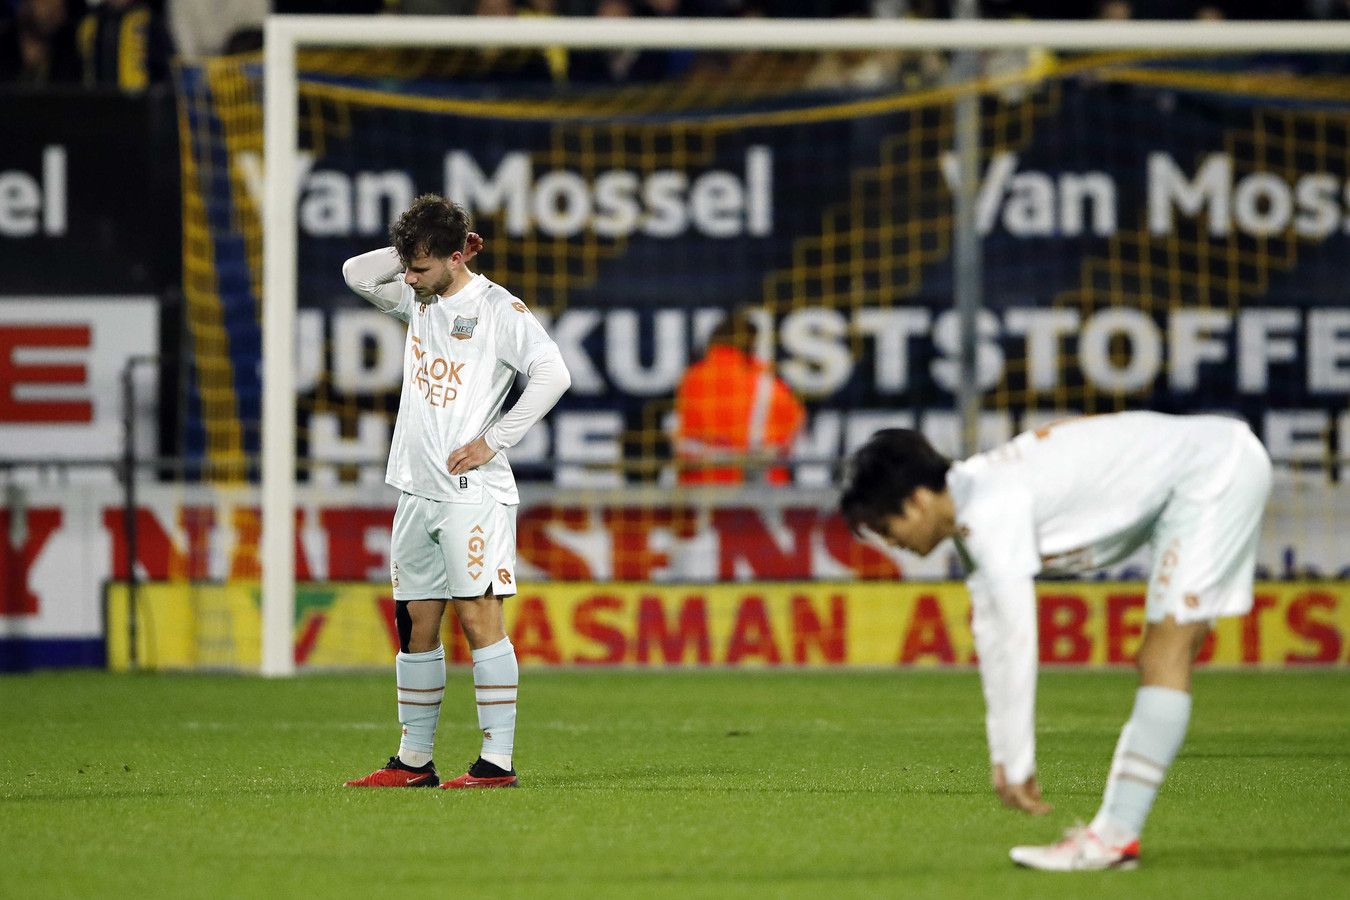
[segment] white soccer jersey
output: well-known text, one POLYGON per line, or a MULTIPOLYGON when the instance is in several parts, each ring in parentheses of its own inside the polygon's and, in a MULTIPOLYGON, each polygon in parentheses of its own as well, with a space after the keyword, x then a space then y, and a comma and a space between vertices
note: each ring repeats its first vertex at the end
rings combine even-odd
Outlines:
POLYGON ((972 603, 972 624, 986 701, 986 723, 992 763, 1004 766, 1010 783, 1022 783, 1035 772, 1034 707, 1038 653, 1034 576, 1042 572, 1078 572, 1119 561, 1149 541, 1166 504, 1175 496, 1203 503, 1212 500, 1234 476, 1246 447, 1254 441, 1244 422, 1213 416, 1178 417, 1140 412, 1070 420, 1023 434, 996 449, 953 464, 947 478, 961 535, 955 541, 966 563, 972 603))
POLYGON ((1154 522, 1173 491, 1183 487, 1194 499, 1205 499, 1206 485, 1223 485, 1237 463, 1235 440, 1247 427, 1237 420, 1213 416, 1168 416, 1147 411, 1072 419, 1023 434, 996 449, 953 464, 948 479, 962 536, 958 542, 973 575, 992 581, 1050 573, 1077 573, 1124 559, 1149 539, 1154 522))
POLYGON ((348 261, 343 273, 352 287, 385 312, 408 323, 402 392, 386 475, 386 482, 408 493, 433 500, 477 502, 484 491, 500 503, 514 504, 520 502, 513 475, 504 453, 498 452, 486 463, 462 475, 450 476, 445 462, 452 452, 483 435, 501 416, 503 404, 518 372, 527 372, 535 360, 547 354, 558 355, 557 347, 528 308, 508 291, 479 274, 450 297, 434 297, 426 303, 401 278, 403 269, 392 249, 372 252, 348 261))

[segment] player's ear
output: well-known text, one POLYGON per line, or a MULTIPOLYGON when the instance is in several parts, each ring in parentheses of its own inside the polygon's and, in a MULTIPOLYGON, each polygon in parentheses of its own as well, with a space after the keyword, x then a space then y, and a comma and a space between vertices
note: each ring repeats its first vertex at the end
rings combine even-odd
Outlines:
POLYGON ((932 506, 934 496, 932 491, 926 487, 918 486, 905 500, 902 509, 903 514, 907 517, 916 514, 926 514, 932 506))

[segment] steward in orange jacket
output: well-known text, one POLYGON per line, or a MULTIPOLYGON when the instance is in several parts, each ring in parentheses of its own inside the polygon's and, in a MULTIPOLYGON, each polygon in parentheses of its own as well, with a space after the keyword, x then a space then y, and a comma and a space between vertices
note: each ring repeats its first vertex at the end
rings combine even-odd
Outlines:
POLYGON ((723 321, 712 333, 705 358, 687 368, 675 396, 675 445, 680 485, 712 484, 731 485, 746 483, 746 468, 764 467, 764 482, 785 485, 791 478, 786 466, 770 464, 784 460, 805 420, 805 408, 788 386, 774 374, 771 365, 753 355, 759 331, 752 321, 738 314, 723 321))

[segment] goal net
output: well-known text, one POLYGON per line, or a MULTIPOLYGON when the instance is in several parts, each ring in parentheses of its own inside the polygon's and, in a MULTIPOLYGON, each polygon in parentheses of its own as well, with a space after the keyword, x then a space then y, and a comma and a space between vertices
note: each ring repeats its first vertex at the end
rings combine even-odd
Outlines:
MULTIPOLYGON (((1059 417, 1126 409, 1226 413, 1246 418, 1276 459, 1279 475, 1262 545, 1262 578, 1337 577, 1350 564, 1342 538, 1350 501, 1341 477, 1350 435, 1350 311, 1343 302, 1350 217, 1350 68, 1342 26, 1201 24, 371 19, 273 17, 265 58, 229 58, 182 70, 187 315, 194 347, 185 445, 215 477, 216 520, 234 522, 233 542, 188 593, 148 584, 138 605, 146 620, 178 615, 191 635, 171 663, 292 671, 295 666, 387 664, 393 626, 386 543, 394 499, 381 481, 401 380, 403 329, 345 290, 342 260, 383 244, 389 222, 421 192, 440 192, 469 207, 487 247, 474 266, 527 302, 562 347, 574 388, 510 457, 521 483, 520 578, 549 589, 523 593, 510 614, 526 662, 830 662, 849 632, 864 646, 875 615, 919 621, 923 597, 896 597, 894 582, 956 578, 955 556, 889 557, 853 541, 832 508, 834 465, 880 427, 917 427, 955 456, 970 425, 981 448, 1059 417), (767 362, 792 400, 756 406, 711 453, 690 412, 721 376, 690 386, 711 340, 767 362), (958 253, 956 199, 965 187, 977 253, 958 253), (963 317, 956 297, 974 275, 979 309, 963 317), (961 104, 974 115, 974 143, 960 140, 961 104), (861 597, 891 608, 875 614, 840 605, 861 597)), ((891 665, 906 653, 886 641, 853 660, 891 665)), ((1142 577, 1137 564, 1108 573, 1117 580, 1142 577)))

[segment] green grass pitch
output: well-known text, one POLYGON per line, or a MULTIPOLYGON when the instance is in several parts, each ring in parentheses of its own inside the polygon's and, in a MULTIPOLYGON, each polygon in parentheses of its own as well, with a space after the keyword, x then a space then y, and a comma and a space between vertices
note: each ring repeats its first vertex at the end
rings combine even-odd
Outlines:
MULTIPOLYGON (((515 791, 357 790, 340 785, 381 765, 396 745, 392 669, 387 675, 331 675, 272 681, 241 677, 53 673, 0 678, 0 897, 318 897, 323 898, 504 897, 1037 897, 1303 898, 1350 895, 1350 672, 1200 673, 1190 734, 1154 808, 1138 872, 1047 874, 1016 870, 1005 855, 1013 844, 1046 842, 1095 811, 1112 747, 1133 699, 1131 673, 1042 672, 1039 749, 1042 782, 1055 813, 1038 820, 1000 809, 988 786, 979 685, 973 672, 524 672, 516 760, 523 787, 515 791)), ((438 738, 438 767, 447 778, 459 774, 477 752, 470 674, 453 670, 438 738)))

